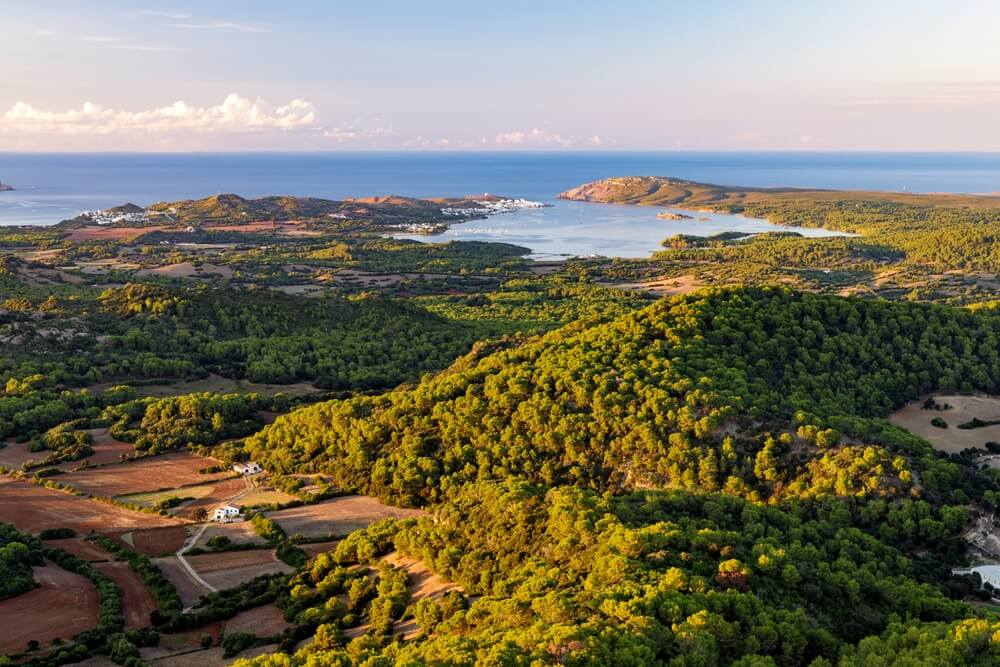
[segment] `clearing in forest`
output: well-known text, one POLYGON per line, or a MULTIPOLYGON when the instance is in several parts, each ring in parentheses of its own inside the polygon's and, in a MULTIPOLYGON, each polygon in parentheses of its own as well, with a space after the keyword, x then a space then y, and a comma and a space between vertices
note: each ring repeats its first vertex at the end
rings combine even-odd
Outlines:
POLYGON ((98 593, 93 583, 85 577, 50 564, 33 568, 34 577, 39 586, 29 592, 0 601, 0 655, 24 650, 30 640, 36 640, 43 646, 58 638, 66 640, 81 632, 95 628, 98 621, 98 593))
POLYGON ((267 513, 289 536, 300 535, 307 537, 317 537, 327 535, 344 535, 386 518, 407 518, 419 516, 424 513, 420 510, 399 508, 385 504, 376 498, 365 496, 346 496, 334 498, 315 504, 291 508, 267 513))
POLYGON ((935 395, 931 397, 938 409, 924 409, 926 398, 910 403, 890 416, 889 421, 928 441, 934 448, 950 453, 957 453, 969 448, 985 449, 986 442, 1000 442, 1000 398, 987 396, 935 395), (985 423, 995 421, 999 423, 975 428, 957 428, 962 424, 970 424, 975 418, 985 423), (948 428, 937 427, 931 422, 939 418, 948 428))

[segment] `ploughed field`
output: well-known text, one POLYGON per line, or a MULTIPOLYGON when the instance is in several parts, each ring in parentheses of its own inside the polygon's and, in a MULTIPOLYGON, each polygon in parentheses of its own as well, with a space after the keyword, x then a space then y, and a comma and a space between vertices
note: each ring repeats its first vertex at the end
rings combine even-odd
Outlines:
POLYGON ((78 633, 95 628, 98 621, 98 593, 93 583, 85 577, 50 564, 33 568, 34 576, 38 586, 29 592, 0 601, 0 655, 25 650, 29 641, 35 640, 44 646, 57 638, 67 640, 78 633))
POLYGON ((118 496, 164 489, 172 489, 201 482, 211 481, 233 475, 228 471, 216 473, 202 474, 198 470, 220 465, 220 461, 184 452, 144 458, 134 461, 76 471, 60 477, 60 481, 83 493, 101 496, 118 496))
POLYGON ((327 535, 341 536, 386 518, 407 518, 421 516, 421 510, 399 508, 384 504, 376 498, 364 496, 346 496, 334 498, 315 504, 268 512, 267 516, 272 519, 290 536, 319 537, 327 535))

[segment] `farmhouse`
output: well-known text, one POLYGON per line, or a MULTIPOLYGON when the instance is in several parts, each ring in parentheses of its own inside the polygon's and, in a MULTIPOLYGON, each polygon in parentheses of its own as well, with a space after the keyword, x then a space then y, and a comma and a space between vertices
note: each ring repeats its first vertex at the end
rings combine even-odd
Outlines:
POLYGON ((226 522, 237 521, 241 519, 241 507, 230 505, 225 505, 215 509, 211 520, 224 523, 226 522))
POLYGON ((245 463, 233 463, 232 469, 239 474, 250 475, 261 473, 263 468, 257 463, 252 461, 245 463))

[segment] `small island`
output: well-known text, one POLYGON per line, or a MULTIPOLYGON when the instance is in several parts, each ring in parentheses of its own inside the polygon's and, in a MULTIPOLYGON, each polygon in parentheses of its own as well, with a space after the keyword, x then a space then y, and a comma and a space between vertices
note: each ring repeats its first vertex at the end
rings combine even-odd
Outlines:
POLYGON ((0 192, 5 191, 13 191, 14 189, 13 187, 1 181, 0 182, 0 192))
POLYGON ((665 211, 658 213, 656 217, 659 219, 670 220, 689 220, 694 218, 692 216, 674 212, 665 211))

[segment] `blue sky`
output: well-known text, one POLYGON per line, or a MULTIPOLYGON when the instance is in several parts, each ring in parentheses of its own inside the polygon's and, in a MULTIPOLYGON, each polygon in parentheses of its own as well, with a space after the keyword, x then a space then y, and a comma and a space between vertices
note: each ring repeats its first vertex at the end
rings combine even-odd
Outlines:
POLYGON ((339 149, 614 150, 1000 150, 1000 131, 994 126, 1000 106, 1000 5, 989 2, 722 2, 379 2, 36 2, 4 6, 0 37, 4 84, 0 89, 0 150, 335 150, 339 149))

